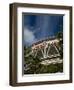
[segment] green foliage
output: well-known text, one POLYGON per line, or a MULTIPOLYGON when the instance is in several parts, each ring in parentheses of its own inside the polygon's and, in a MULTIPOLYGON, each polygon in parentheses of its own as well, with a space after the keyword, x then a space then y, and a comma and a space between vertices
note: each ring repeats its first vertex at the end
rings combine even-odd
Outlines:
MULTIPOLYGON (((63 72, 63 64, 55 64, 47 65, 43 65, 40 63, 41 61, 39 57, 39 56, 34 57, 32 53, 31 55, 30 55, 27 57, 24 56, 24 60, 25 64, 26 65, 28 69, 26 70, 24 70, 24 74, 36 74, 49 73, 55 73, 59 71, 59 72, 63 72)), ((24 53, 25 51, 29 53, 31 50, 30 46, 29 48, 25 48, 28 50, 23 49, 25 50, 24 53)), ((27 53, 26 52, 26 54, 27 54, 27 53)))
POLYGON ((59 72, 63 72, 63 64, 52 64, 48 65, 47 66, 45 65, 41 65, 40 72, 38 73, 54 73, 59 72))
POLYGON ((40 65, 40 60, 38 56, 34 57, 34 56, 35 55, 31 54, 27 57, 25 56, 31 52, 31 48, 29 47, 30 48, 25 48, 24 46, 24 53, 25 51, 24 55, 24 59, 25 65, 28 67, 26 68, 30 68, 28 70, 24 70, 25 75, 26 74, 30 74, 37 73, 40 65))
MULTIPOLYGON (((24 74, 42 74, 42 73, 56 73, 56 72, 63 72, 63 63, 51 64, 50 65, 43 65, 41 63, 40 57, 42 56, 41 50, 38 50, 37 56, 35 56, 36 51, 35 53, 30 53, 32 50, 31 50, 31 47, 24 47, 24 67, 25 67, 24 74), (29 54, 29 55, 28 55, 29 54), (28 56, 27 55, 28 55, 28 56)), ((61 29, 61 32, 58 32, 56 36, 56 38, 58 38, 59 41, 59 43, 58 43, 58 48, 61 56, 60 58, 63 59, 63 34, 61 29)), ((54 48, 52 47, 52 50, 50 50, 51 53, 56 53, 56 52, 54 52, 54 48)), ((48 54, 50 54, 48 53, 48 54)), ((62 28, 61 28, 62 29, 62 28)))
POLYGON ((61 60, 63 57, 63 32, 58 32, 56 36, 58 38, 59 42, 59 50, 61 57, 60 56, 61 60))

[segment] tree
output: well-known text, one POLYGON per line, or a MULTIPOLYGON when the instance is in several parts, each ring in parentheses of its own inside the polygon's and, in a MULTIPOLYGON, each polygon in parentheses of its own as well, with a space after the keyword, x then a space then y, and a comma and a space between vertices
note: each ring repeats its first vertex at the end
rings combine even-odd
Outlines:
POLYGON ((32 51, 31 48, 32 47, 24 47, 24 60, 25 66, 24 64, 25 68, 24 73, 26 74, 30 74, 39 73, 40 62, 40 58, 38 56, 34 57, 34 54, 30 52, 32 51), (29 55, 29 53, 30 53, 30 54, 29 55), (28 55, 28 56, 27 57, 27 55, 28 55))
POLYGON ((63 32, 61 31, 57 33, 57 36, 56 36, 59 41, 58 45, 59 43, 59 51, 62 59, 63 57, 63 32))

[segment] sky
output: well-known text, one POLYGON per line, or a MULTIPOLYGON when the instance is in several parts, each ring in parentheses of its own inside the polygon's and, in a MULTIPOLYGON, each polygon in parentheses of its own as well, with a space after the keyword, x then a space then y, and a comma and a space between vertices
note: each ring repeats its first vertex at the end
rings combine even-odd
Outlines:
POLYGON ((52 39, 53 36, 57 36, 56 35, 59 31, 63 31, 63 30, 59 28, 62 26, 63 26, 63 15, 49 15, 51 14, 47 15, 33 15, 27 14, 29 15, 24 15, 23 18, 23 23, 24 37, 24 45, 28 46, 33 44, 34 43, 38 41, 49 37, 50 38, 51 37, 52 39))

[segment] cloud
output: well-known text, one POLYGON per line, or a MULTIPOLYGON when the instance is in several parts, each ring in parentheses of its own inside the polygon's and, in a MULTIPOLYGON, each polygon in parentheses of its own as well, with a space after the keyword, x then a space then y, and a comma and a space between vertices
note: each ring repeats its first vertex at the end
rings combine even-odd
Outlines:
POLYGON ((36 41, 36 39, 33 32, 27 28, 24 28, 24 42, 26 45, 30 45, 36 41))

